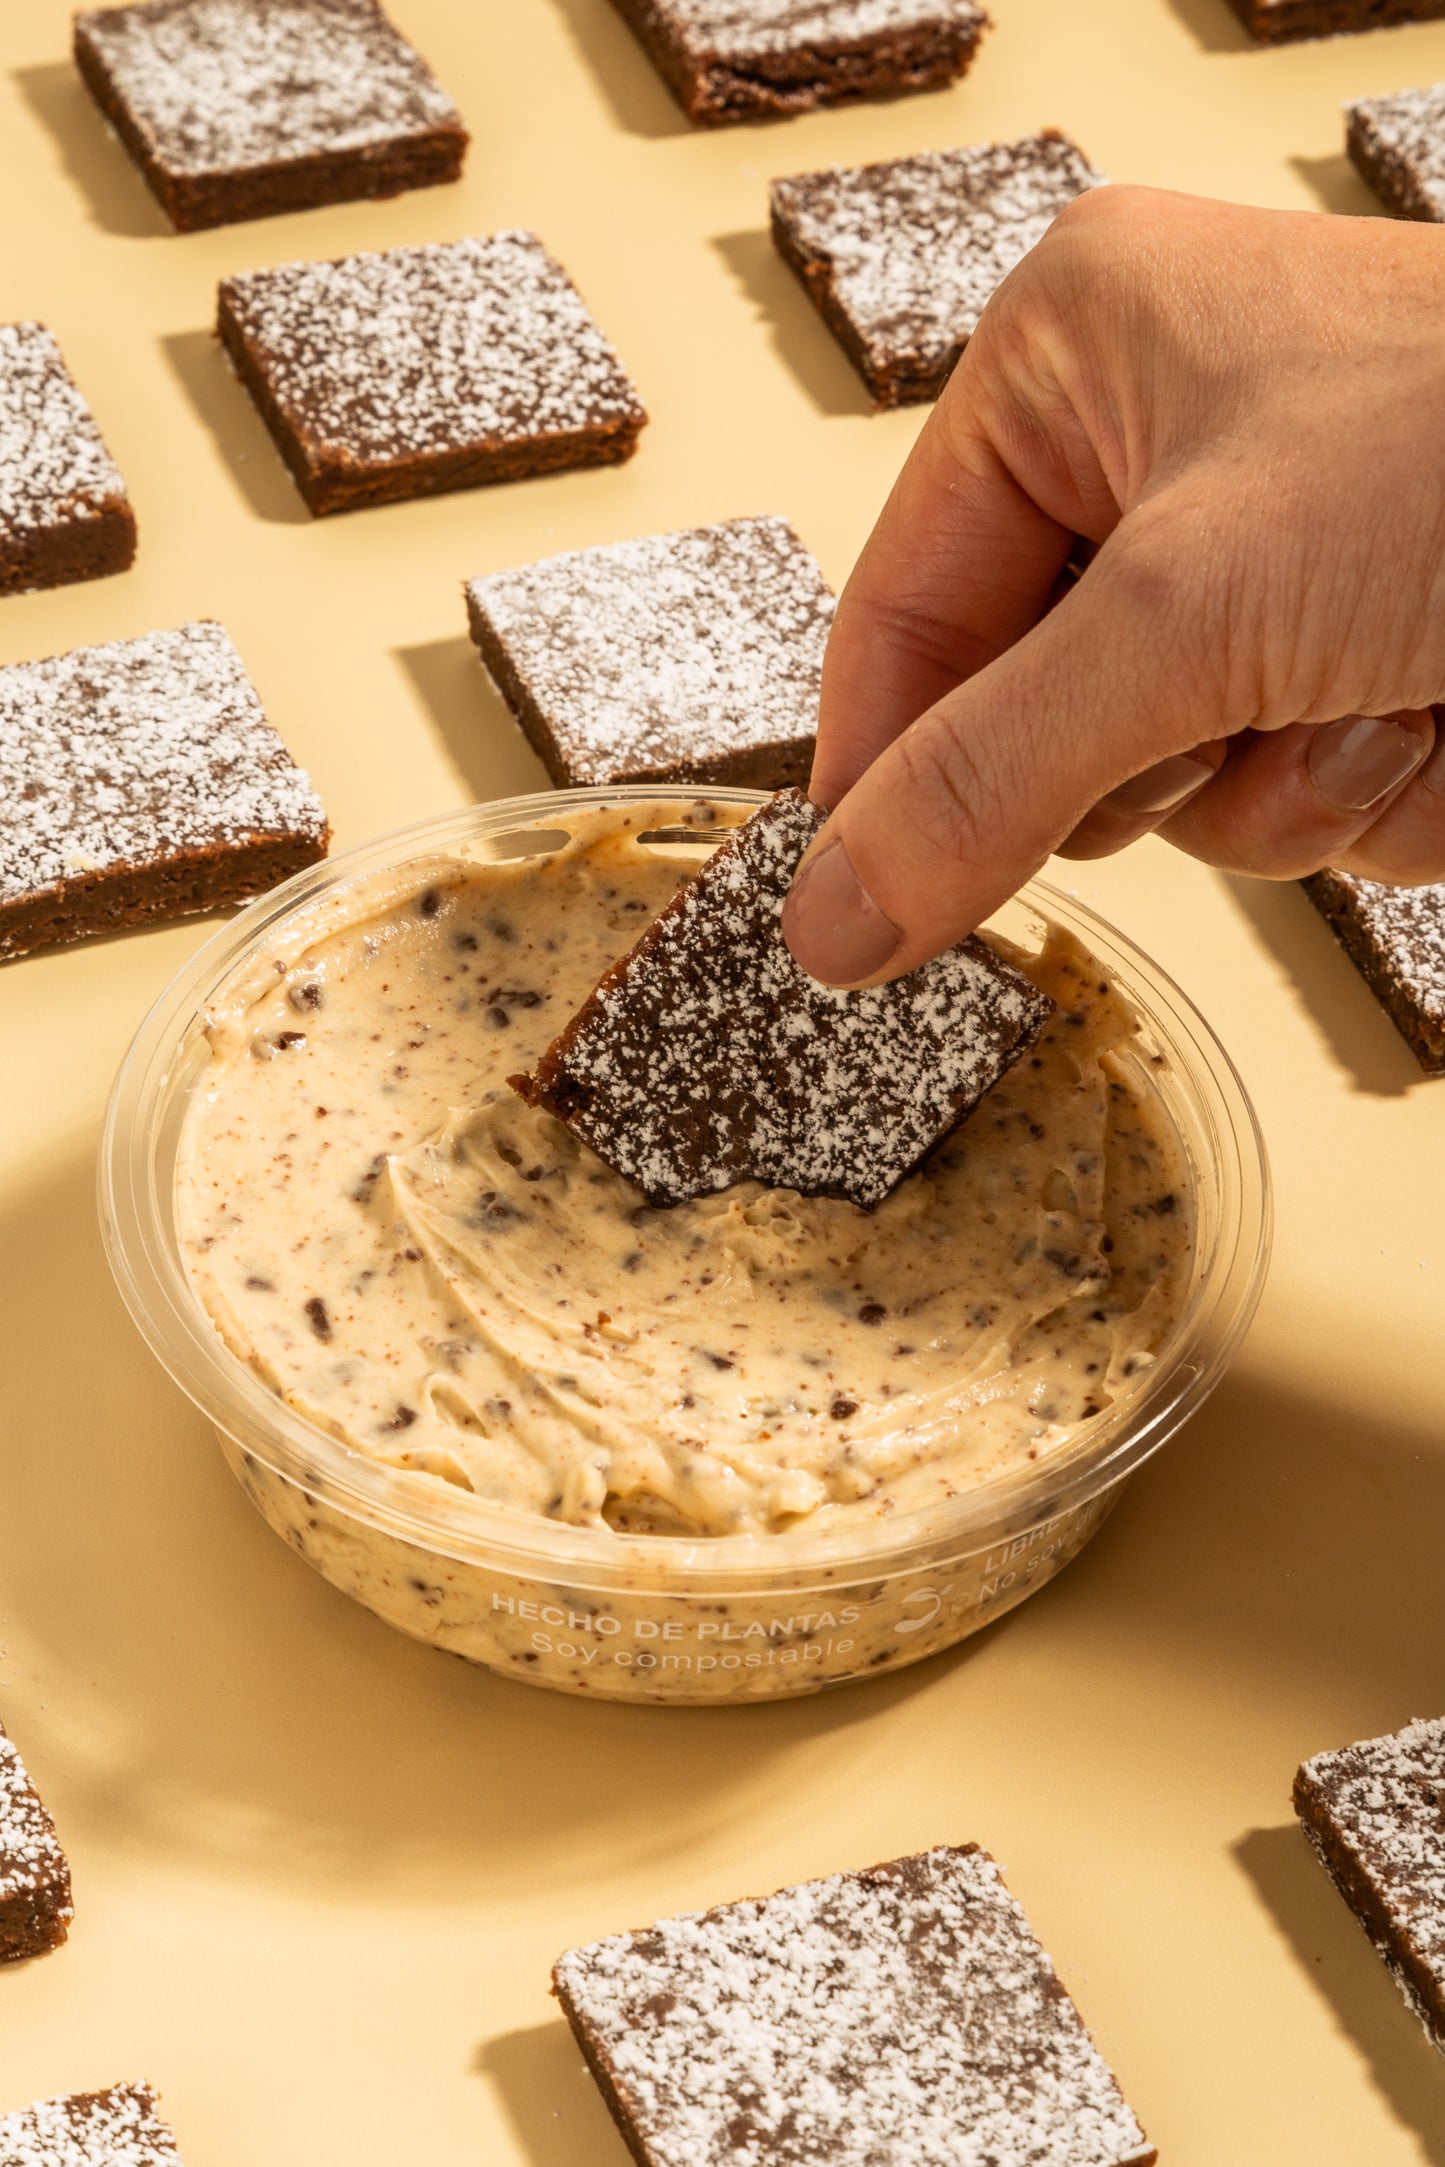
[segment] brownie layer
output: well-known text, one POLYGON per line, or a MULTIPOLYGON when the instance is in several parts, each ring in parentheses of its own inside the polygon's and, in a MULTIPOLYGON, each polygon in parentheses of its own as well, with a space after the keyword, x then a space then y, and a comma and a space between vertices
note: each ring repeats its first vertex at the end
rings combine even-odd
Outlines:
POLYGON ((1426 222, 1445 222, 1445 83, 1355 103, 1347 108, 1346 154, 1385 206, 1399 216, 1426 222))
POLYGON ((511 232, 323 262, 286 265, 225 280, 218 292, 217 331, 312 513, 320 515, 570 468, 619 463, 633 453, 647 416, 620 364, 571 282, 533 234, 511 232))
POLYGON ((1445 883, 1414 888, 1397 888, 1328 869, 1302 880, 1301 885, 1410 1047, 1423 1071, 1430 1076, 1445 1074, 1445 883))
POLYGON ((1317 1756, 1297 1770, 1292 1803, 1314 1850, 1436 2047, 1445 2053, 1445 1720, 1413 1722, 1401 1731, 1317 1756))
POLYGON ((27 321, 0 325, 0 594, 52 587, 127 569, 135 555, 136 526, 120 473, 51 333, 41 324, 27 321))
POLYGON ((806 783, 814 749, 823 657, 835 602, 819 568, 786 521, 774 517, 735 520, 561 555, 469 582, 466 593, 471 631, 483 660, 551 776, 560 787, 660 782, 727 783, 773 790, 806 783))
POLYGON ((0 1725, 0 1962, 18 1961, 45 1953, 64 1943, 73 1914, 69 1868, 50 1815, 39 1797, 17 1750, 0 1725))
POLYGON ((84 81, 177 231, 192 231, 350 200, 386 196, 459 178, 469 138, 460 116, 419 55, 397 33, 373 0, 271 0, 267 12, 226 0, 149 0, 147 5, 82 12, 75 21, 74 58, 84 81))
POLYGON ((1367 31, 1415 21, 1433 20, 1445 14, 1445 0, 1231 0, 1231 4, 1249 34, 1260 44, 1274 44, 1367 31))
POLYGON ((683 9, 664 0, 614 0, 690 119, 704 127, 754 120, 942 87, 965 74, 989 20, 981 8, 963 0, 928 8, 902 0, 902 4, 861 10, 848 2, 790 11, 801 20, 799 28, 776 27, 779 10, 759 6, 757 27, 751 39, 734 6, 712 10, 729 29, 723 50, 709 35, 706 8, 683 9))
POLYGON ((1068 203, 1103 180, 1068 138, 1053 130, 1009 144, 977 144, 859 167, 823 169, 774 180, 770 193, 773 238, 854 364, 880 408, 920 402, 938 396, 993 292, 1068 203))

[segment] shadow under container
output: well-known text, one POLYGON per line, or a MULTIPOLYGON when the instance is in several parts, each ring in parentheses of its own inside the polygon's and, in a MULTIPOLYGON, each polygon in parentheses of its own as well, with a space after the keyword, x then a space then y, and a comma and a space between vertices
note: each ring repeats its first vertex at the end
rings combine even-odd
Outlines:
POLYGON ((1263 1141, 1242 1083, 1211 1030, 1171 980, 1114 928, 1068 896, 1035 882, 993 922, 995 929, 1032 950, 1045 917, 1077 934, 1113 977, 1140 1017, 1140 1034, 1123 1058, 1175 1130, 1192 1188, 1193 1252, 1182 1310, 1153 1367, 1057 1454, 978 1485, 940 1507, 771 1536, 709 1539, 627 1535, 511 1514, 443 1481, 372 1462, 293 1411, 227 1348, 188 1281, 174 1202, 177 1152, 190 1101, 206 1073, 206 1010, 318 911, 362 901, 369 882, 445 858, 483 863, 557 848, 572 814, 655 802, 661 831, 690 803, 736 822, 766 800, 756 791, 712 790, 692 801, 661 787, 553 792, 447 815, 380 839, 296 876, 244 910, 169 986, 141 1028, 114 1087, 102 1150, 99 1200, 107 1251, 125 1302, 157 1358, 215 1427, 229 1465, 268 1524, 331 1583, 407 1634, 508 1677, 567 1692, 653 1704, 729 1703, 802 1694, 911 1663, 953 1645, 1034 1594, 1081 1550, 1117 1501, 1128 1475, 1176 1431, 1221 1378, 1254 1312, 1266 1267, 1271 1220, 1263 1141))

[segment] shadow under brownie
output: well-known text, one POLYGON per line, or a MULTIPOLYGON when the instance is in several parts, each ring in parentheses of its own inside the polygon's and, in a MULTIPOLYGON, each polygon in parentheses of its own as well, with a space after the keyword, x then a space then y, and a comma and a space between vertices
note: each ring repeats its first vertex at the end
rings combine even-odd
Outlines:
POLYGON ((656 782, 723 783, 771 789, 806 782, 814 747, 823 656, 835 602, 815 561, 785 520, 763 516, 563 554, 468 582, 466 593, 471 633, 486 666, 557 786, 656 782))
POLYGON ((975 0, 808 0, 779 7, 776 0, 614 0, 690 119, 704 126, 746 121, 936 88, 954 81, 967 70, 989 19, 975 0))
POLYGON ((219 624, 201 622, 0 670, 0 960, 161 919, 196 914, 255 895, 325 855, 329 830, 321 802, 267 720, 235 649, 219 624))
POLYGON ((1056 130, 1010 144, 979 144, 859 167, 826 169, 775 180, 770 186, 773 239, 864 379, 878 406, 887 408, 936 398, 997 286, 1072 199, 1104 181, 1076 146, 1056 130))
POLYGON ((144 0, 144 4, 84 11, 74 21, 74 57, 84 81, 177 231, 190 231, 343 201, 385 196, 458 178, 469 138, 460 114, 421 58, 372 0, 144 0))
POLYGON ((320 515, 575 467, 617 463, 631 456, 647 417, 624 369, 569 278, 532 232, 509 230, 491 235, 260 270, 224 280, 218 294, 218 333, 312 513, 320 515))
POLYGON ((108 576, 131 566, 136 550, 136 524, 122 477, 50 331, 36 321, 0 325, 0 595, 108 576))
POLYGON ((678 1918, 565 1953, 554 1969, 554 1991, 639 2167, 721 2167, 728 2161, 828 2162, 830 2167, 957 2167, 964 2161, 1014 2167, 1146 2167, 1157 2157, 990 1855, 972 1846, 944 1848, 678 1918))

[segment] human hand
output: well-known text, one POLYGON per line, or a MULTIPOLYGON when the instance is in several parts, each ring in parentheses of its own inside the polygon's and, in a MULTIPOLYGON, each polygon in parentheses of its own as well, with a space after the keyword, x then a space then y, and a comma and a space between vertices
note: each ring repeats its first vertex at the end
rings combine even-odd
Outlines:
POLYGON ((1445 754, 1429 710, 1445 690, 1445 239, 1428 226, 1250 209, 1136 188, 1106 187, 1070 206, 992 299, 847 583, 828 648, 811 794, 834 812, 796 878, 782 926, 797 961, 826 982, 853 984, 895 977, 965 935, 1055 852, 1098 856, 1152 829, 1215 865, 1281 879, 1332 866, 1399 884, 1445 879, 1445 754), (1077 536, 1097 547, 1086 573, 1051 609, 1077 536))

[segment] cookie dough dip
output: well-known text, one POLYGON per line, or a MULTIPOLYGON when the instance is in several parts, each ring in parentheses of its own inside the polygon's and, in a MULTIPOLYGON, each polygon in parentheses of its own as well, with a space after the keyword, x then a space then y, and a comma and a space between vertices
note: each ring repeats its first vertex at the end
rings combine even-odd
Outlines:
POLYGON ((1044 1583, 1097 1528, 1127 1474, 1212 1384, 1252 1309, 1263 1259, 1266 1206, 1258 1142, 1238 1081, 1176 992, 1104 927, 1061 898, 1025 899, 999 945, 1057 1004, 1040 1037, 969 1117, 876 1210, 751 1183, 660 1210, 506 1082, 528 1067, 711 847, 707 839, 761 802, 741 790, 689 801, 660 791, 566 793, 450 818, 289 884, 238 921, 144 1030, 117 1088, 106 1166, 107 1226, 121 1284, 158 1351, 216 1421, 235 1470, 270 1523, 329 1578, 402 1629, 510 1675, 569 1690, 659 1701, 772 1697, 909 1661, 958 1639, 1044 1583), (157 1220, 142 1242, 134 1219, 145 1188, 157 1220))

